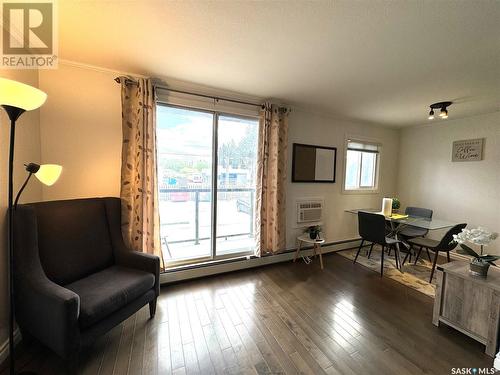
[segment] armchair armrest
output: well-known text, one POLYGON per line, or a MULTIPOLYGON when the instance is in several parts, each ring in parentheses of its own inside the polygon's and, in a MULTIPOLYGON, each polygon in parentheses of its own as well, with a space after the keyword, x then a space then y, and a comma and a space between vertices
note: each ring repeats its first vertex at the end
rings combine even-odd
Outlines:
POLYGON ((160 262, 158 257, 154 255, 130 250, 123 251, 117 252, 116 260, 118 264, 122 265, 127 267, 136 269, 155 274, 159 273, 160 267, 160 262))
POLYGON ((45 274, 41 265, 38 251, 37 228, 36 218, 32 207, 21 205, 15 210, 14 257, 14 282, 16 319, 20 327, 54 350, 59 355, 66 358, 71 354, 79 343, 79 336, 80 332, 78 322, 80 307, 80 299, 77 294, 49 280, 45 274))
POLYGON ((129 250, 125 248, 120 250, 115 253, 115 259, 117 264, 122 265, 126 267, 137 269, 145 272, 152 273, 155 277, 155 292, 157 297, 159 294, 159 285, 160 263, 159 257, 151 254, 143 253, 135 251, 129 250))
POLYGON ((80 332, 78 322, 80 307, 80 298, 76 293, 58 285, 45 278, 39 277, 33 279, 23 280, 18 280, 15 285, 16 289, 15 305, 16 309, 16 318, 20 326, 46 345, 53 349, 57 354, 64 358, 68 358, 78 347, 80 332))
POLYGON ((116 264, 140 270, 151 273, 155 276, 155 283, 154 288, 156 296, 159 296, 160 288, 160 284, 159 280, 160 276, 160 260, 158 256, 132 250, 127 247, 123 239, 121 228, 121 200, 118 198, 104 198, 105 200, 107 217, 116 264))

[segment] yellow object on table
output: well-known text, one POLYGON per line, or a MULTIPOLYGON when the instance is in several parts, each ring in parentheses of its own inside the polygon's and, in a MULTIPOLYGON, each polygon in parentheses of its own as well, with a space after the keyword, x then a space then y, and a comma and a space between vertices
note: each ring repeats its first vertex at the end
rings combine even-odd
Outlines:
POLYGON ((389 217, 392 219, 398 220, 399 219, 404 219, 409 217, 409 215, 401 214, 393 214, 389 217))

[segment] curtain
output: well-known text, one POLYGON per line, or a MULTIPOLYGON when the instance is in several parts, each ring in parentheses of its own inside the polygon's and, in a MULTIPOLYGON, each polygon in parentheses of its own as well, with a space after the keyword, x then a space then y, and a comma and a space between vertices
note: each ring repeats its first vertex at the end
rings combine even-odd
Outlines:
POLYGON ((120 77, 122 108, 122 133, 123 137, 121 174, 122 232, 125 242, 131 249, 160 256, 161 268, 164 269, 164 263, 160 244, 156 159, 156 102, 155 91, 150 79, 137 79, 136 83, 124 77, 120 77))
POLYGON ((255 254, 258 256, 277 253, 285 249, 285 188, 287 163, 288 119, 289 109, 266 103, 260 113, 257 167, 256 202, 256 234, 257 244, 255 254))

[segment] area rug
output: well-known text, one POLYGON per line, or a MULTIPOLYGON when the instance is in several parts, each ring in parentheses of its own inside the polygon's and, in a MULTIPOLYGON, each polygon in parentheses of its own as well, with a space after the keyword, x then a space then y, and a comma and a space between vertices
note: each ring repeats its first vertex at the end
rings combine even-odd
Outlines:
MULTIPOLYGON (((432 265, 428 260, 425 252, 422 253, 416 265, 407 261, 403 267, 404 273, 401 273, 396 267, 394 255, 394 251, 391 251, 390 257, 385 252, 384 261, 384 277, 389 278, 418 291, 433 298, 435 297, 435 281, 436 277, 435 274, 431 284, 429 281, 432 265)), ((356 264, 363 266, 378 273, 380 272, 381 246, 374 246, 370 259, 366 258, 369 247, 364 247, 361 251, 356 264)), ((350 260, 354 260, 357 249, 350 249, 336 253, 350 260)), ((401 253, 402 261, 407 253, 401 253)))

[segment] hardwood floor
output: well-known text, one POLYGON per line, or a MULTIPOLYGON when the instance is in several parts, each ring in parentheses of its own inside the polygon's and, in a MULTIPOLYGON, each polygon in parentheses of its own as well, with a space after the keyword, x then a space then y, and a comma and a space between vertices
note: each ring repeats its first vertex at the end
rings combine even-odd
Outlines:
MULTIPOLYGON (((155 319, 150 321, 147 306, 108 333, 82 355, 79 373, 84 374, 285 374, 451 374, 451 367, 491 367, 493 360, 485 355, 483 346, 450 328, 443 326, 437 328, 432 325, 432 299, 336 255, 324 256, 325 270, 321 271, 317 260, 308 266, 303 263, 284 263, 191 281, 163 287, 155 319)), ((19 367, 25 370, 35 370, 40 374, 65 374, 65 366, 57 357, 36 343, 19 351, 19 367)))

